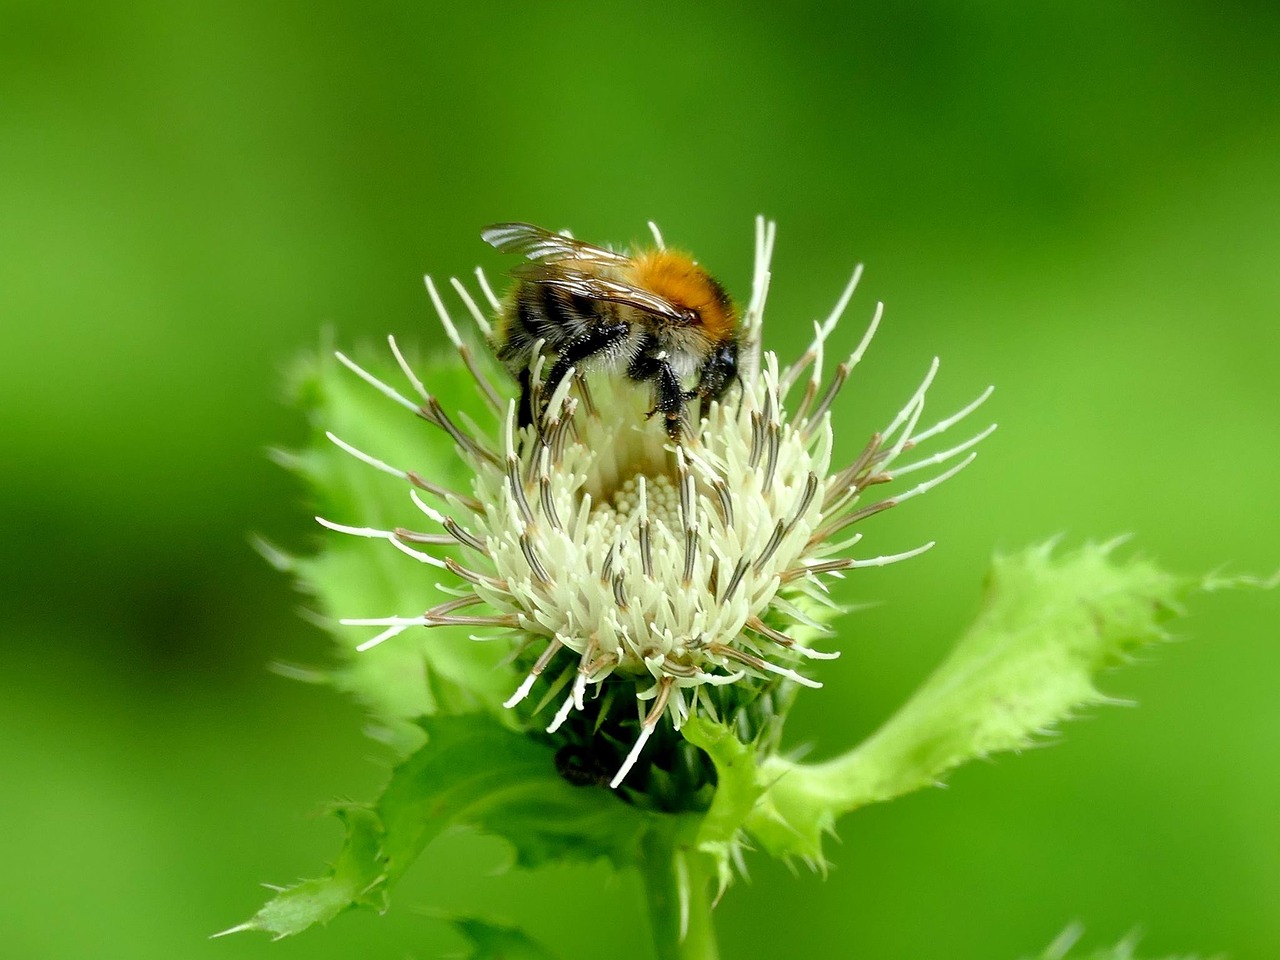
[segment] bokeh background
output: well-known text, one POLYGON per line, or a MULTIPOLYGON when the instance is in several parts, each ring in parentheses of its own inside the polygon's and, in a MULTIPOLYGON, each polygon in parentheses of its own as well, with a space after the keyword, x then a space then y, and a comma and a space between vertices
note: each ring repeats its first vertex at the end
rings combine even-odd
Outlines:
MULTIPOLYGON (((428 958, 461 948, 432 910, 475 912, 522 925, 570 959, 649 956, 637 881, 595 867, 503 875, 500 843, 460 834, 441 839, 398 892, 388 917, 350 915, 293 941, 205 937, 250 915, 266 894, 254 884, 316 874, 338 847, 339 826, 317 812, 328 797, 372 797, 387 763, 351 703, 267 671, 271 661, 323 662, 328 640, 296 614, 301 601, 246 545, 252 530, 296 548, 318 541, 296 486, 263 452, 304 436, 302 419, 283 402, 284 370, 328 328, 341 345, 397 336, 438 344, 420 277, 502 265, 476 234, 490 220, 527 219, 605 242, 640 238, 650 217, 746 296, 754 214, 780 222, 768 343, 790 352, 861 259, 869 270, 834 353, 853 345, 877 298, 888 302, 886 326, 838 414, 850 449, 895 411, 935 352, 943 357, 935 410, 961 403, 991 381, 999 430, 966 475, 868 529, 878 553, 938 539, 927 557, 853 578, 848 598, 882 603, 845 621, 843 659, 822 668, 826 689, 802 696, 791 731, 822 755, 848 745, 879 723, 942 655, 975 606, 987 555, 1062 532, 1068 542, 1123 533, 1175 570, 1273 570, 1280 561, 1280 57, 1280 15, 1271 3, 792 4, 214 3, 7 2, 0 10, 0 560, 2 568, 0 955, 18 958, 428 958)), ((756 857, 717 913, 725 957, 1008 958, 1035 952, 1075 919, 1100 943, 1142 926, 1150 953, 1197 950, 1253 959, 1280 956, 1280 596, 1207 596, 1150 662, 1104 681, 1141 708, 1094 712, 1050 748, 960 770, 948 786, 849 817, 827 880, 756 857)))

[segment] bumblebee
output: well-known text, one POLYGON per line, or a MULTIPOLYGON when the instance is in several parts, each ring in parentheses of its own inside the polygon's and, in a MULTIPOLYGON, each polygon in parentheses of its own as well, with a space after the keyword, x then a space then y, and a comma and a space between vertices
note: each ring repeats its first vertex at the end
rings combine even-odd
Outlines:
POLYGON ((550 361, 541 396, 548 399, 572 368, 578 374, 599 370, 622 372, 633 382, 652 385, 653 405, 648 416, 661 415, 669 438, 680 442, 687 403, 698 398, 700 415, 737 380, 741 333, 737 310, 723 287, 687 255, 658 247, 625 255, 524 223, 499 223, 484 228, 481 238, 501 252, 521 255, 530 260, 509 272, 517 282, 505 301, 493 340, 498 357, 516 376, 521 390, 518 421, 522 427, 541 419, 543 410, 533 411, 530 369, 539 340, 550 361))

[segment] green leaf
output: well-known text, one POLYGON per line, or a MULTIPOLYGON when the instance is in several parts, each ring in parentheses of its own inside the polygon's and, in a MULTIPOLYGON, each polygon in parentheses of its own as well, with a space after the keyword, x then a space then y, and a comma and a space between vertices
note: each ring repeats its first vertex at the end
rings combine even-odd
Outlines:
POLYGON ((726 725, 695 715, 687 719, 681 729, 685 738, 710 756, 716 767, 718 781, 712 803, 699 825, 695 840, 696 849, 713 857, 716 866, 721 894, 732 880, 732 867, 737 849, 742 844, 742 828, 765 789, 759 782, 754 746, 743 745, 726 725))
POLYGON ((688 819, 650 814, 623 802, 615 793, 600 787, 573 787, 557 773, 552 748, 527 735, 511 731, 486 714, 427 718, 422 721, 427 743, 396 769, 381 798, 371 807, 343 807, 339 811, 349 826, 346 844, 330 875, 283 891, 249 921, 233 930, 263 930, 278 936, 293 935, 354 905, 385 909, 390 890, 434 838, 451 825, 465 825, 502 837, 512 844, 518 865, 530 867, 546 862, 608 858, 619 868, 634 864, 640 856, 642 838, 656 831, 676 831, 688 819))
MULTIPOLYGON (((1136 650, 1165 638, 1161 623, 1179 610, 1181 600, 1198 589, 1252 584, 1244 578, 1196 580, 1175 576, 1142 559, 1116 560, 1111 545, 1091 546, 1057 557, 1049 544, 994 560, 980 612, 948 657, 894 716, 860 746, 830 761, 811 765, 772 756, 758 761, 754 784, 760 795, 742 824, 761 847, 778 856, 798 856, 818 865, 822 862, 821 838, 843 813, 939 782, 950 770, 969 760, 1026 746, 1084 707, 1111 701, 1095 687, 1094 677, 1105 668, 1124 663, 1136 650)), ((723 834, 734 810, 741 810, 751 792, 742 789, 734 750, 721 743, 703 746, 735 787, 719 808, 718 836, 723 834)), ((695 726, 694 737, 706 736, 695 726)))
POLYGON ((516 928, 504 926, 474 918, 454 918, 449 921, 469 942, 473 949, 468 954, 466 960, 558 960, 554 955, 516 928))
POLYGON ((382 826, 375 810, 350 804, 335 810, 346 826, 346 840, 339 857, 325 877, 305 881, 283 890, 248 921, 214 936, 252 930, 268 932, 278 939, 298 933, 316 923, 325 923, 355 903, 384 909, 381 889, 384 867, 382 855, 382 826))
MULTIPOLYGON (((412 616, 448 598, 436 581, 453 579, 401 553, 385 541, 360 538, 317 528, 318 553, 291 562, 301 587, 318 600, 325 625, 335 636, 339 665, 328 677, 337 687, 357 697, 391 731, 393 741, 404 755, 422 742, 414 721, 420 715, 495 710, 519 680, 503 661, 503 644, 475 644, 462 628, 415 628, 361 654, 354 649, 378 629, 338 626, 338 618, 412 616)), ((414 471, 461 494, 470 494, 470 474, 447 435, 375 390, 327 353, 299 365, 294 377, 296 395, 312 426, 312 436, 304 451, 279 457, 307 482, 316 514, 338 523, 389 530, 399 526, 439 534, 409 497, 409 484, 356 459, 327 438, 326 431, 392 467, 414 471)), ((430 389, 465 411, 475 388, 456 363, 413 363, 430 389)), ((360 356, 360 365, 407 395, 415 394, 394 365, 360 356)), ((448 502, 421 495, 444 514, 457 512, 448 502)))

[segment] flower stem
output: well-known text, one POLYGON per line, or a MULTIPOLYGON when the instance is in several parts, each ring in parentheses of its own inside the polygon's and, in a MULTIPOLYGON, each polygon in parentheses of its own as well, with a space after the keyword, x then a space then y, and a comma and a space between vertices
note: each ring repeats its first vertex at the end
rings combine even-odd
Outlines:
POLYGON ((650 831, 644 841, 643 858, 640 867, 644 883, 657 960, 718 960, 718 952, 708 893, 710 875, 708 858, 678 846, 671 832, 660 826, 650 831))

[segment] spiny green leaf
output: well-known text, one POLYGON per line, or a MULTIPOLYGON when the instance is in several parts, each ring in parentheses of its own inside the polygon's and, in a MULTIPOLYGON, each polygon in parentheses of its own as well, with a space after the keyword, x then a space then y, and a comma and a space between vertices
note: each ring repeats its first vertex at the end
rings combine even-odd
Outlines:
POLYGON ((740 743, 727 726, 696 715, 690 717, 682 727, 683 737, 710 755, 716 767, 718 780, 712 803, 699 825, 695 841, 697 848, 715 860, 721 893, 732 879, 732 867, 735 851, 741 842, 742 827, 764 790, 759 782, 754 748, 740 743))
MULTIPOLYGON (((755 786, 761 795, 745 816, 744 827, 760 845, 777 856, 796 856, 821 864, 821 838, 843 813, 939 782, 950 770, 971 759, 1022 748, 1086 706, 1110 701, 1094 685, 1097 672, 1126 661, 1134 651, 1165 638, 1160 623, 1178 611, 1181 600, 1198 589, 1256 584, 1248 579, 1199 581, 1168 574, 1144 559, 1116 560, 1111 545, 1093 545, 1057 557, 1047 544, 994 560, 981 610, 947 659, 895 715, 860 746, 830 761, 809 765, 771 756, 758 761, 755 786)), ((732 783, 741 779, 725 758, 743 764, 724 743, 704 747, 732 783)), ((725 832, 730 809, 740 808, 750 794, 737 785, 720 808, 719 835, 725 832)))
POLYGON ((709 848, 732 841, 763 791, 758 782, 755 752, 736 738, 727 726, 696 715, 690 717, 681 728, 686 739, 707 753, 716 765, 718 780, 715 796, 699 827, 697 841, 700 847, 709 848))
POLYGON ((246 922, 216 935, 255 930, 271 933, 277 939, 296 934, 316 923, 325 923, 352 905, 359 904, 383 910, 385 903, 381 890, 384 871, 382 853, 382 825, 375 811, 366 807, 351 805, 335 810, 346 826, 346 839, 341 853, 325 877, 305 881, 283 890, 246 922))
MULTIPOLYGON (((475 644, 462 628, 414 628, 371 650, 358 654, 354 648, 378 630, 337 626, 338 618, 412 616, 448 598, 437 586, 439 572, 397 551, 389 543, 318 530, 320 552, 294 560, 292 567, 303 589, 315 597, 335 637, 340 665, 331 675, 333 684, 359 698, 390 731, 403 754, 422 742, 414 718, 441 712, 495 711, 518 679, 503 662, 501 644, 475 644)), ((408 483, 357 460, 329 439, 327 432, 397 469, 413 471, 459 493, 470 494, 469 474, 448 436, 381 394, 327 354, 300 364, 295 376, 295 392, 314 429, 306 450, 282 458, 308 482, 317 514, 338 523, 389 530, 400 527, 439 533, 410 500, 408 483)), ((416 364, 430 388, 465 410, 473 386, 456 363, 416 364)), ((412 389, 393 366, 361 357, 361 366, 412 396, 412 389)), ((456 506, 422 495, 445 514, 457 513, 456 506)))
POLYGON ((624 802, 613 792, 601 787, 575 787, 562 778, 555 767, 553 749, 528 735, 511 731, 485 715, 424 718, 429 743, 398 769, 377 805, 387 832, 386 848, 393 879, 409 865, 429 839, 450 823, 463 823, 507 839, 515 849, 518 864, 529 868, 544 862, 607 857, 620 867, 634 862, 641 835, 656 818, 624 802))
POLYGON ((532 867, 544 862, 608 858, 619 868, 635 863, 645 833, 682 828, 688 819, 649 814, 627 804, 603 787, 574 787, 557 774, 552 749, 529 736, 505 728, 489 715, 475 715, 427 718, 422 721, 427 743, 395 770, 382 796, 373 807, 349 807, 339 810, 348 824, 347 842, 331 874, 284 891, 238 930, 262 930, 281 936, 297 933, 315 923, 323 923, 350 906, 385 908, 390 890, 436 836, 452 825, 466 825, 510 841, 519 865, 532 867))

